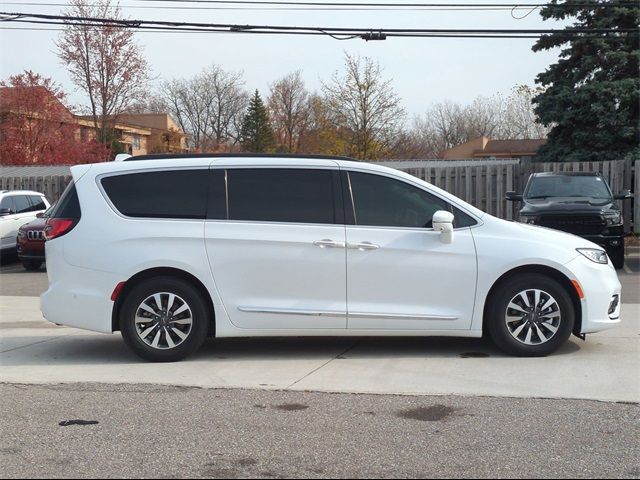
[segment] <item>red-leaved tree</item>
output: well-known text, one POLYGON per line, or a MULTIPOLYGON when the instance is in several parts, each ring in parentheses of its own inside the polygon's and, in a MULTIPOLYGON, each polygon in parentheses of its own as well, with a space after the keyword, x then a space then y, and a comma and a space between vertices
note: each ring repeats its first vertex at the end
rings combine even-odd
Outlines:
MULTIPOLYGON (((87 94, 98 142, 108 144, 117 139, 114 130, 117 117, 141 99, 146 98, 149 67, 141 48, 135 41, 133 29, 109 24, 100 24, 99 20, 75 20, 67 22, 56 44, 58 48, 58 57, 67 67, 72 80, 76 86, 87 94)), ((83 18, 122 20, 123 16, 117 0, 70 0, 66 15, 83 18)))
POLYGON ((106 147, 92 140, 84 142, 80 140, 80 131, 73 115, 63 104, 65 94, 55 82, 31 71, 26 71, 19 75, 11 76, 8 80, 0 82, 0 164, 5 165, 65 165, 106 161, 109 153, 106 147))

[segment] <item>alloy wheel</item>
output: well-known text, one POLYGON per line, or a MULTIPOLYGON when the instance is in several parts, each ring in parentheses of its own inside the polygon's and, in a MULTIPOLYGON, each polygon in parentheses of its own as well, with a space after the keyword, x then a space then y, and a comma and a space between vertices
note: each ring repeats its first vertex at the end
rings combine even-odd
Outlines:
POLYGON ((159 292, 151 295, 142 301, 136 310, 135 319, 135 329, 140 339, 146 344, 156 349, 165 350, 175 348, 184 342, 190 334, 193 324, 193 317, 191 309, 185 300, 176 294, 168 292, 159 292))
POLYGON ((559 304, 553 296, 543 290, 535 289, 528 289, 520 292, 513 297, 506 308, 505 317, 507 328, 512 337, 521 343, 532 346, 544 344, 553 338, 558 331, 562 320, 559 304))

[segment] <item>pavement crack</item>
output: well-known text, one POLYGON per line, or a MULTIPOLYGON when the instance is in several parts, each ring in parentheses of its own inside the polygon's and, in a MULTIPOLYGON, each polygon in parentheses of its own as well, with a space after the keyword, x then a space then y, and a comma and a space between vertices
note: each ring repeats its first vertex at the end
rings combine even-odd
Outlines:
POLYGON ((20 346, 5 350, 0 351, 0 354, 8 353, 17 350, 21 349, 26 348, 44 343, 66 337, 70 335, 61 335, 59 336, 53 337, 51 338, 36 342, 25 345, 20 346))
POLYGON ((335 360, 340 358, 357 346, 359 342, 357 341, 350 345, 347 349, 333 357, 326 362, 309 372, 302 377, 285 388, 284 390, 288 390, 324 367, 335 360))

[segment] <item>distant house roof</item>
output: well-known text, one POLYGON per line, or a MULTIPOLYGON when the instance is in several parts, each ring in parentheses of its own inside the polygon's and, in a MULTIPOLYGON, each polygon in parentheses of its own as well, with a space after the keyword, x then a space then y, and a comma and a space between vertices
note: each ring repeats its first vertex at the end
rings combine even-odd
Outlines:
POLYGON ((40 116, 41 109, 46 105, 51 111, 56 113, 64 122, 73 122, 74 117, 70 110, 65 106, 59 98, 43 86, 28 86, 26 87, 0 87, 0 113, 11 113, 36 117, 40 116))
POLYGON ((490 137, 481 136, 459 145, 453 147, 441 152, 441 157, 447 160, 481 158, 514 158, 533 157, 537 154, 537 150, 546 143, 546 139, 517 139, 495 140, 488 138, 490 137))
POLYGON ((481 152, 477 152, 482 156, 493 156, 498 153, 501 156, 509 156, 514 157, 526 155, 533 156, 541 146, 546 143, 546 139, 518 139, 514 140, 489 140, 484 148, 481 152))

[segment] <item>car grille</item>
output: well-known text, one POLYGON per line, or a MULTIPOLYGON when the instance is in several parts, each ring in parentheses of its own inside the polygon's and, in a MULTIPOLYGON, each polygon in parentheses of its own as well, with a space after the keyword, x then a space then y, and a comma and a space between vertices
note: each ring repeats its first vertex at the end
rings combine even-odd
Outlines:
POLYGON ((546 227, 560 230, 571 233, 580 235, 599 234, 606 227, 606 223, 602 216, 598 215, 542 215, 539 219, 539 225, 546 227))
POLYGON ((27 238, 32 241, 44 241, 44 232, 42 231, 28 231, 27 234, 27 238))

